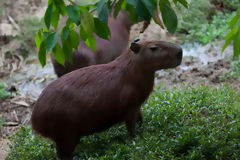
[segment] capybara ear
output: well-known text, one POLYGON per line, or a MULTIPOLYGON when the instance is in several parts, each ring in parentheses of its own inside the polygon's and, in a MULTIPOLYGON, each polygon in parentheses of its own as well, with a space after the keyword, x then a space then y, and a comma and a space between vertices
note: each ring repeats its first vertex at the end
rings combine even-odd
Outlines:
POLYGON ((135 54, 139 53, 140 50, 142 46, 140 44, 133 42, 132 41, 130 48, 135 54))

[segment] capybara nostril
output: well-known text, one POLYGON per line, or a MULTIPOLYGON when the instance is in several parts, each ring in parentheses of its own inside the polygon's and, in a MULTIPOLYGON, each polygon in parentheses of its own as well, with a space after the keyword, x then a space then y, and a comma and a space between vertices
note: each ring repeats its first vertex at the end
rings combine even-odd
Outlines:
POLYGON ((177 53, 177 57, 178 59, 182 59, 182 55, 183 53, 181 47, 177 53))

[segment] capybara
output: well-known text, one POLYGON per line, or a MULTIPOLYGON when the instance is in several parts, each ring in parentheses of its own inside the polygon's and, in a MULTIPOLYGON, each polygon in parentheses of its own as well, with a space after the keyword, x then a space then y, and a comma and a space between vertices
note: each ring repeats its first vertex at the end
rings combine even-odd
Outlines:
POLYGON ((106 129, 117 123, 125 122, 131 137, 135 137, 135 124, 137 120, 141 120, 141 113, 140 109, 141 105, 149 95, 153 88, 154 80, 154 74, 156 70, 176 67, 181 63, 182 57, 182 49, 178 46, 171 43, 160 41, 151 41, 147 42, 132 42, 130 48, 113 61, 107 64, 94 65, 75 70, 59 78, 48 85, 41 94, 34 107, 31 119, 33 129, 38 133, 53 140, 56 144, 57 152, 57 156, 62 159, 66 159, 70 158, 72 153, 80 138, 106 129))
POLYGON ((72 60, 73 60, 72 64, 67 61, 65 62, 65 66, 63 66, 56 61, 51 54, 51 58, 52 62, 54 69, 54 70, 58 77, 59 77, 67 73, 80 68, 92 65, 99 64, 104 64, 109 62, 115 59, 116 58, 127 48, 129 40, 129 34, 131 26, 134 23, 130 20, 129 13, 126 11, 121 10, 115 20, 114 15, 110 15, 108 19, 108 25, 111 32, 111 36, 110 36, 109 40, 106 40, 101 38, 96 35, 95 36, 97 47, 97 51, 95 52, 86 45, 83 40, 80 40, 79 47, 78 45, 78 50, 73 50, 72 55, 72 60))

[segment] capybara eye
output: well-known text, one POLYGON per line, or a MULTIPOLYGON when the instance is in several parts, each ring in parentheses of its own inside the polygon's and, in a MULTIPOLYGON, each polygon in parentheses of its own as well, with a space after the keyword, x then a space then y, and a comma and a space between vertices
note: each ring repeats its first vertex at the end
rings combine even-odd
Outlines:
POLYGON ((157 50, 159 48, 156 46, 152 46, 148 48, 153 52, 157 50))
POLYGON ((135 38, 133 42, 136 43, 140 41, 140 39, 139 38, 135 38))

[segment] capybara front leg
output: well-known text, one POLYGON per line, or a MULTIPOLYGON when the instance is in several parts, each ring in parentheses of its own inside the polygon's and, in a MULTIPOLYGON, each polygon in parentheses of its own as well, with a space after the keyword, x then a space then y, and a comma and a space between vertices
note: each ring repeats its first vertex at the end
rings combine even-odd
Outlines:
POLYGON ((72 154, 77 144, 79 139, 77 138, 72 137, 68 136, 69 137, 63 137, 60 139, 56 140, 56 144, 57 156, 62 160, 72 160, 72 154))
POLYGON ((136 124, 136 123, 138 116, 138 112, 133 112, 129 114, 128 114, 125 122, 126 124, 126 126, 131 138, 137 137, 136 136, 135 128, 136 124))

